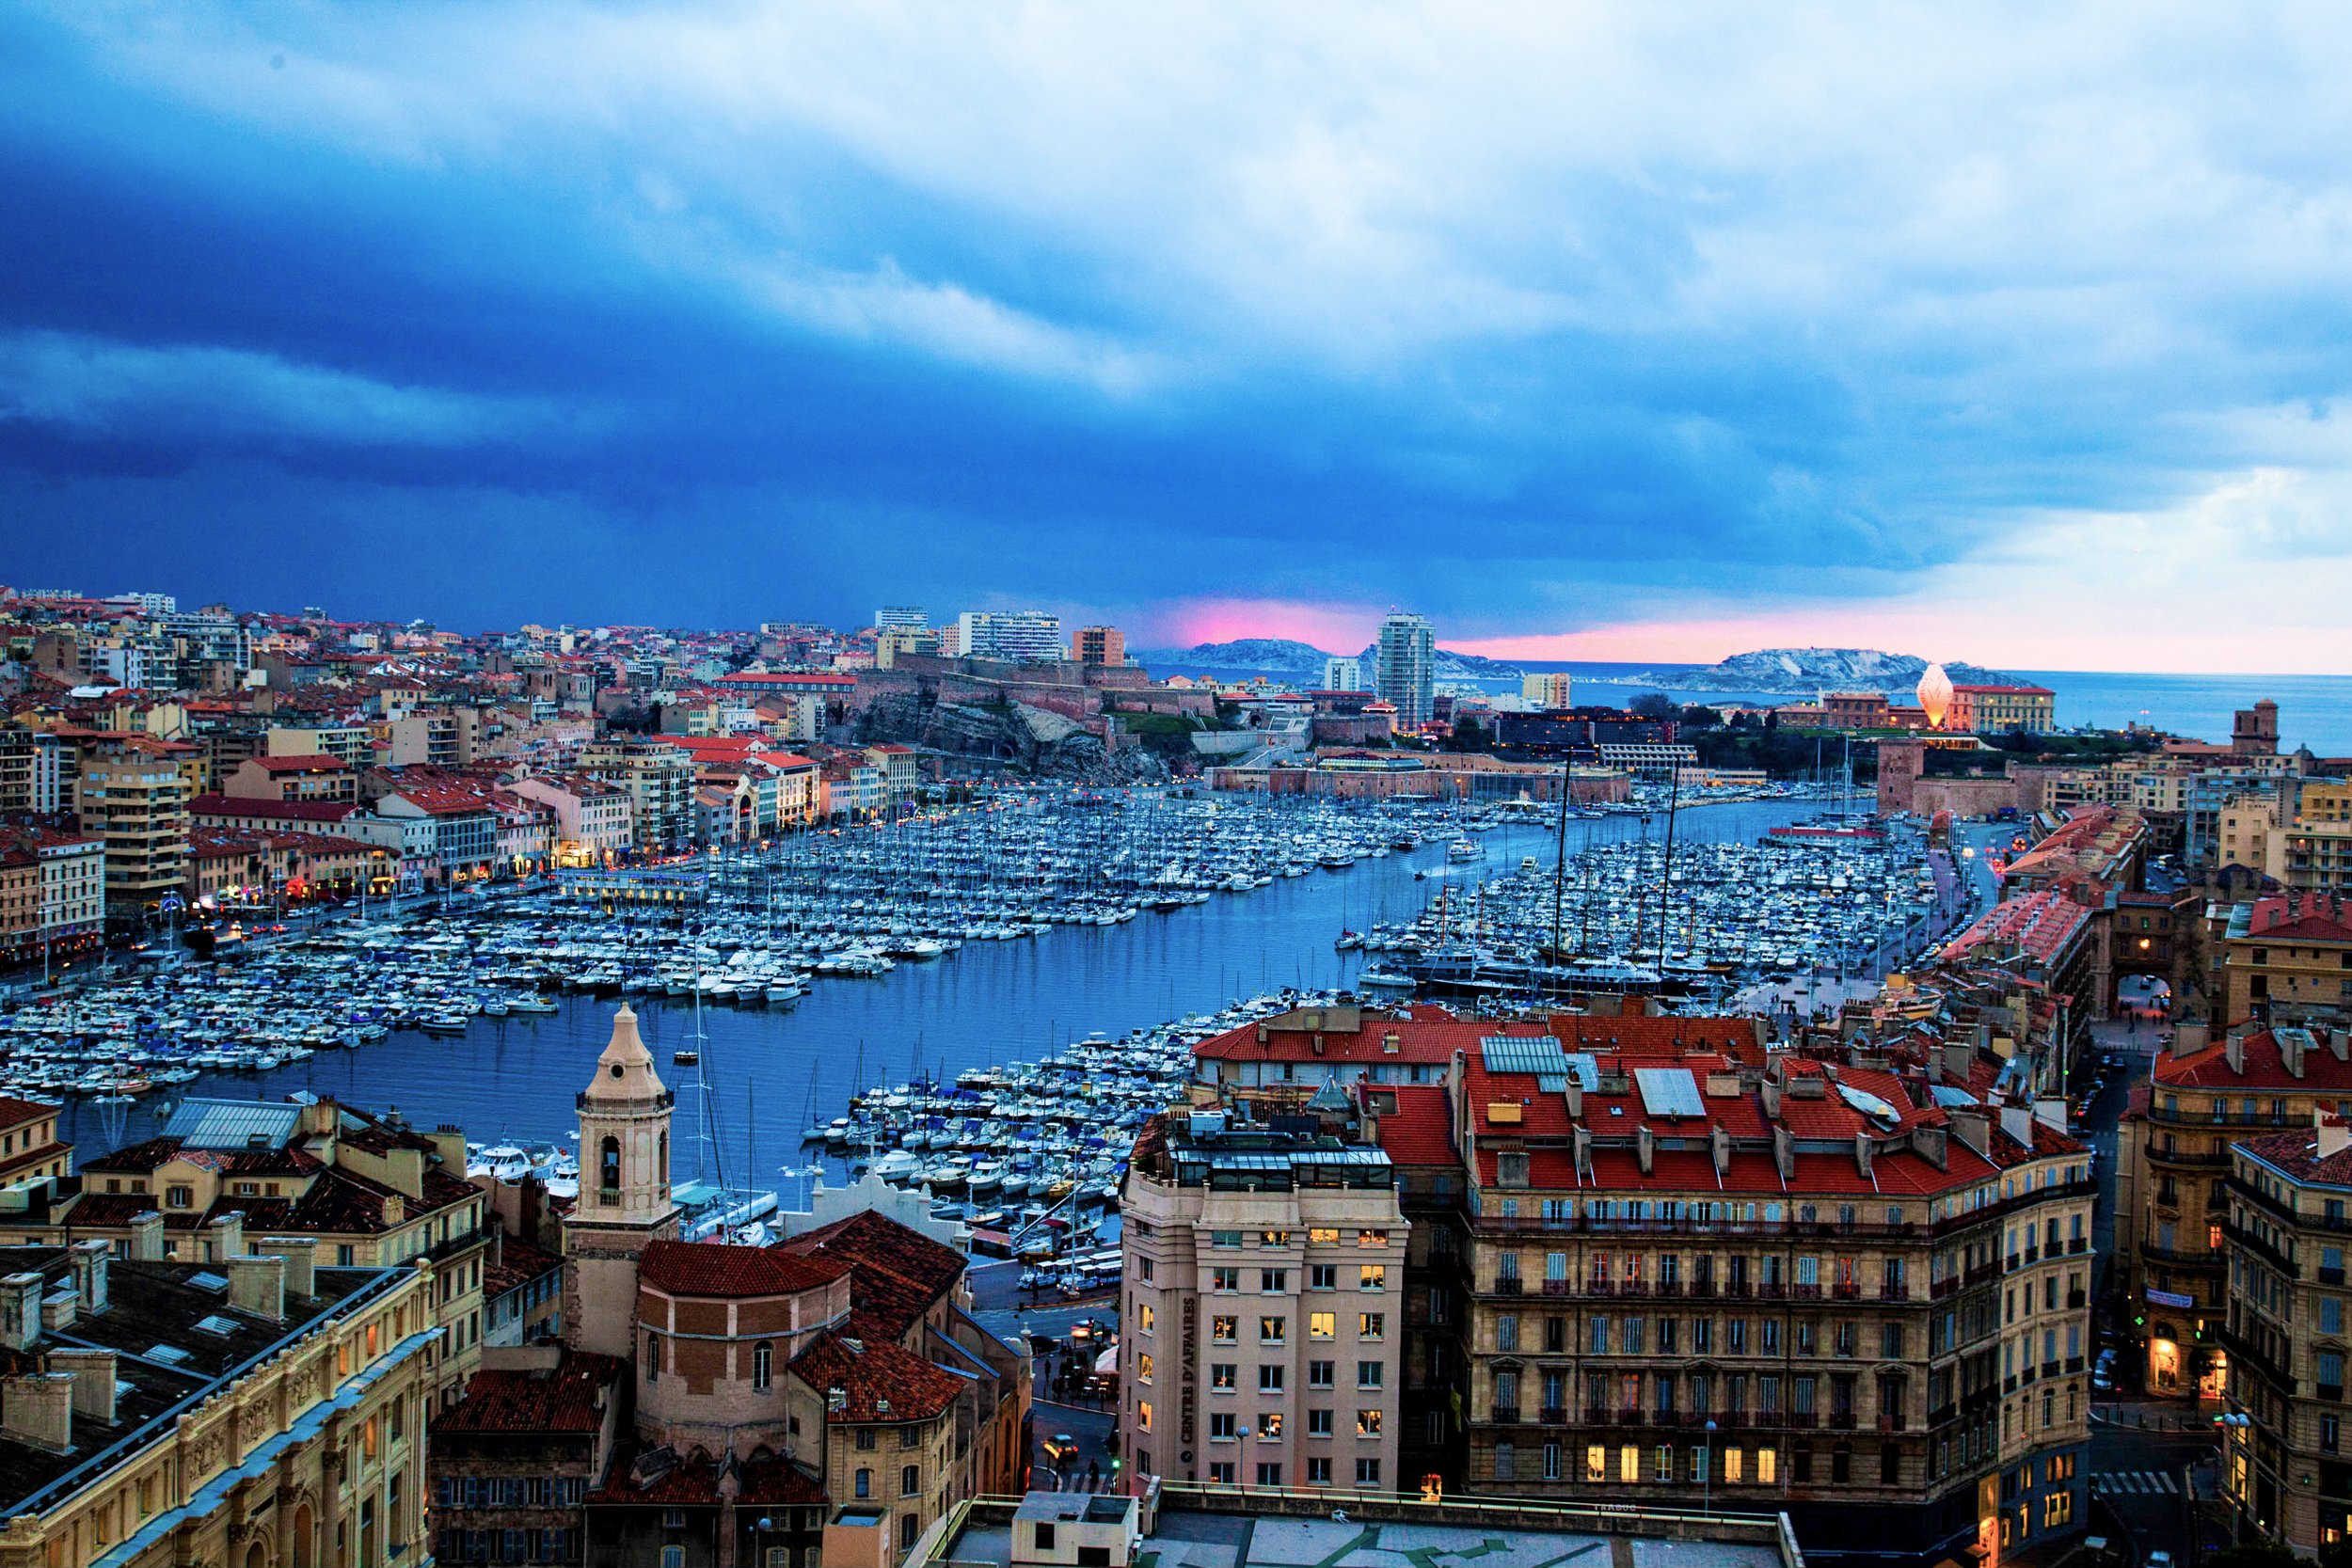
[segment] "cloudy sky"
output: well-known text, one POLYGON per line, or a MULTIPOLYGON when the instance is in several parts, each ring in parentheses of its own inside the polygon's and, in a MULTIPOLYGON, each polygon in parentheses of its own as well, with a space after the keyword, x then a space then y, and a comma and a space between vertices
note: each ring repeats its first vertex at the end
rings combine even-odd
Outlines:
POLYGON ((1532 657, 1708 658, 1764 643, 1858 643, 2016 667, 2352 672, 2352 14, 2342 8, 1318 6, 138 5, 0 4, 0 580, 497 626, 527 619, 707 624, 1031 604, 1124 625, 1140 643, 1260 634, 1356 647, 1389 606, 1427 612, 1448 643, 1532 657))

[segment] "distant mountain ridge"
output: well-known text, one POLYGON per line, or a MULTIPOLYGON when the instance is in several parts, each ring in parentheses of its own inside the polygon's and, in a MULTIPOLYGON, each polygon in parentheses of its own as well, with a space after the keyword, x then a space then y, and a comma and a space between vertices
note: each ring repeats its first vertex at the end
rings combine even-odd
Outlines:
MULTIPOLYGON (((1717 664, 1623 677, 1627 684, 1646 683, 1674 689, 1750 692, 1811 697, 1824 690, 1869 690, 1909 698, 1931 661, 1915 656, 1864 649, 1816 648, 1758 650, 1733 656, 1717 664)), ((2015 676, 1954 659, 1942 662, 1947 674, 1958 684, 2014 684, 2015 676)))
MULTIPOLYGON (((1188 649, 1139 650, 1132 656, 1144 664, 1168 663, 1208 670, 1308 675, 1319 680, 1327 657, 1354 657, 1369 663, 1377 649, 1375 643, 1352 656, 1333 655, 1299 641, 1281 639, 1241 639, 1224 642, 1198 644, 1188 649)), ((1517 679, 1523 673, 1519 667, 1478 656, 1439 648, 1435 651, 1434 673, 1438 679, 1517 679)))

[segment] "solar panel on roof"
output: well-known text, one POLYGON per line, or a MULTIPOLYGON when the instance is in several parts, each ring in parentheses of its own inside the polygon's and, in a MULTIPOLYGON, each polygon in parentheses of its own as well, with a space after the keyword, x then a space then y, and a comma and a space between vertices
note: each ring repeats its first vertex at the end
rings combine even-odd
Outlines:
POLYGON ((166 1124, 165 1134, 179 1138, 183 1148, 193 1149, 246 1149, 258 1136, 273 1148, 281 1147, 292 1138, 300 1124, 301 1107, 290 1104, 191 1099, 182 1102, 166 1124))
POLYGON ((1548 1074, 1558 1075, 1566 1070, 1566 1056, 1559 1042, 1551 1037, 1486 1037, 1480 1040, 1483 1066, 1487 1072, 1548 1074))
POLYGON ((1704 1118, 1706 1112, 1698 1085, 1691 1069, 1679 1068, 1644 1068, 1635 1069, 1633 1074, 1647 1116, 1673 1118, 1704 1118))

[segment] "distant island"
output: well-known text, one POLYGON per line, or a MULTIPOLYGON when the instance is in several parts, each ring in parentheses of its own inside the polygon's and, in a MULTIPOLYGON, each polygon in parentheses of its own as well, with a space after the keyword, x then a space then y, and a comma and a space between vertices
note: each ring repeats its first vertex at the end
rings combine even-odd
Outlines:
MULTIPOLYGON (((1909 698, 1931 660, 1915 656, 1864 649, 1785 648, 1739 653, 1714 665, 1618 677, 1623 684, 1651 684, 1679 689, 1733 691, 1811 697, 1823 690, 1869 690, 1909 698)), ((2016 677, 1962 661, 1945 660, 1944 670, 1954 682, 1963 684, 2014 684, 2016 677)))
MULTIPOLYGON (((1168 664, 1222 672, 1282 673, 1320 679, 1326 658, 1337 657, 1354 657, 1369 664, 1376 652, 1376 643, 1354 655, 1335 655, 1299 641, 1281 639, 1242 639, 1223 642, 1202 643, 1187 649, 1138 650, 1133 656, 1143 664, 1168 664)), ((1523 673, 1519 667, 1474 655, 1439 648, 1435 651, 1434 673, 1438 679, 1518 679, 1523 673)))

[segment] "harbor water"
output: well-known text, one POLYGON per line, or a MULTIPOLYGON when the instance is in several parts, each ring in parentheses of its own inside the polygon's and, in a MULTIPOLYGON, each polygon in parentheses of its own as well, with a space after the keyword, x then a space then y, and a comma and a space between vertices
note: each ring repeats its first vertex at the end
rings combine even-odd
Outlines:
MULTIPOLYGON (((825 978, 791 1008, 703 1007, 700 1025, 721 1167, 694 1134, 701 1109, 683 1094, 673 1146, 677 1175, 779 1185, 789 1204, 799 1185, 778 1172, 822 1157, 800 1142, 804 1128, 840 1115, 856 1088, 1040 1058, 1093 1033, 1111 1037, 1287 987, 1344 987, 1366 963, 1364 954, 1334 951, 1340 932, 1414 917, 1445 878, 1460 885, 1516 870, 1527 855, 1549 864, 1555 839, 1549 824, 1509 824, 1482 834, 1483 862, 1450 865, 1442 838, 1418 848, 1110 926, 1059 926, 1030 941, 973 942, 931 963, 904 963, 879 978, 825 978)), ((574 1127, 574 1101, 609 1033, 617 1000, 565 993, 551 1015, 475 1018, 461 1037, 396 1030, 386 1039, 260 1074, 214 1072, 121 1109, 118 1127, 88 1099, 69 1101, 64 1132, 87 1154, 156 1135, 164 1107, 186 1096, 278 1101, 301 1091, 405 1116, 413 1125, 459 1124, 473 1142, 560 1143, 574 1127)), ((1820 812, 1818 800, 1768 800, 1688 807, 1677 816, 1677 842, 1743 841, 1820 812)), ((639 999, 642 1027, 674 1087, 693 1074, 668 1065, 671 1052, 691 1042, 698 1022, 690 998, 639 999)), ((1664 815, 1570 820, 1569 851, 1617 840, 1664 836, 1664 815)))

